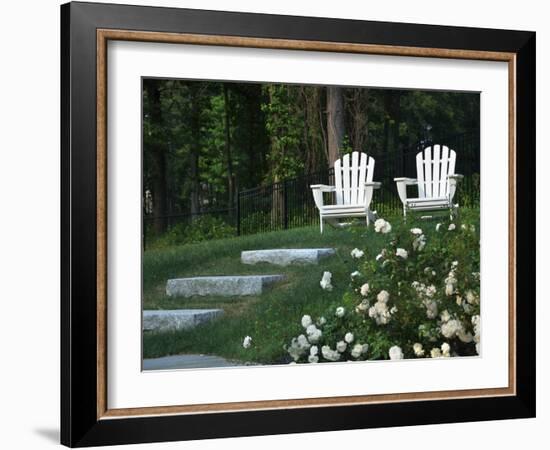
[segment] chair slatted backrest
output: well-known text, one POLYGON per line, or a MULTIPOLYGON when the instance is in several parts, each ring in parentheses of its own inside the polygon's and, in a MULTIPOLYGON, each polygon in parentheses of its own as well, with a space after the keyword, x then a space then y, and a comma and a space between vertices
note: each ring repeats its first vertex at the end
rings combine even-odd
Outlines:
POLYGON ((354 152, 353 153, 344 155, 342 158, 337 160, 334 165, 334 169, 336 193, 336 204, 341 205, 362 205, 365 201, 365 182, 372 182, 375 162, 373 158, 364 153, 354 152))
POLYGON ((419 152, 416 157, 418 188, 418 194, 419 198, 427 198, 446 197, 449 192, 449 187, 448 176, 455 174, 455 169, 456 155, 455 151, 450 149, 447 146, 435 145, 432 147, 427 147, 423 152, 419 152))

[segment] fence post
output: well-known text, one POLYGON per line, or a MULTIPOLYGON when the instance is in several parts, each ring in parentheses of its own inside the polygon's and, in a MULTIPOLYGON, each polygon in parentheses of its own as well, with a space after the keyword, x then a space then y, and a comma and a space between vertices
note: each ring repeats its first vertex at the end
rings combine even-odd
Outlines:
POLYGON ((288 209, 287 205, 288 201, 287 188, 287 182, 286 178, 283 182, 283 210, 284 230, 288 229, 288 209))
POLYGON ((240 221, 241 223, 240 204, 240 195, 241 195, 240 191, 237 191, 236 213, 237 236, 240 236, 241 232, 241 226, 240 221))

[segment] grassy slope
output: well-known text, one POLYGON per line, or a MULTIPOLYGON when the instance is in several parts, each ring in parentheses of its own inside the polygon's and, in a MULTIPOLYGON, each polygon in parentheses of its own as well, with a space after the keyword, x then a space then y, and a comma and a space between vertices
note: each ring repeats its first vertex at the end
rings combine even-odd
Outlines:
POLYGON ((170 333, 144 334, 144 358, 183 353, 214 354, 232 359, 262 363, 274 363, 286 361, 287 355, 282 346, 302 331, 299 321, 303 314, 310 314, 315 317, 324 313, 331 304, 338 303, 349 284, 349 275, 355 268, 350 256, 350 250, 355 247, 378 246, 377 241, 381 238, 371 228, 367 231, 363 226, 359 230, 336 230, 328 227, 322 236, 317 226, 214 241, 160 250, 147 251, 144 255, 143 301, 145 309, 222 308, 226 312, 222 318, 193 330, 170 333), (207 275, 271 274, 284 273, 287 279, 266 292, 260 297, 216 298, 200 297, 188 299, 167 297, 164 292, 166 279, 177 277, 207 275), (240 254, 242 250, 277 248, 305 248, 310 247, 337 247, 337 254, 323 260, 319 265, 281 267, 266 264, 251 266, 240 264, 240 254), (324 270, 332 271, 334 288, 332 292, 323 291, 318 284, 324 270), (242 349, 242 340, 247 334, 253 337, 254 346, 248 350, 242 349))

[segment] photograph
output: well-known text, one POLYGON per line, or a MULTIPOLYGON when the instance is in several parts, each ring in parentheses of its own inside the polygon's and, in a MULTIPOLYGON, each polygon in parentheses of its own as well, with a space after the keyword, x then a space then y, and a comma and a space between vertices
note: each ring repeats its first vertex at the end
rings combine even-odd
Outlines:
POLYGON ((275 365, 382 361, 387 360, 476 357, 482 354, 480 311, 480 92, 383 88, 377 87, 292 84, 141 77, 142 294, 142 367, 143 371, 275 365))

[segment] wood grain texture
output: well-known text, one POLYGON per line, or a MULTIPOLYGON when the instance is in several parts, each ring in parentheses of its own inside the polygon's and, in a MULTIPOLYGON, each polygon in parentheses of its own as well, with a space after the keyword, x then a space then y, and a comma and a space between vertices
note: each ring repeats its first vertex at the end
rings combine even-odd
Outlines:
POLYGON ((515 131, 516 122, 515 85, 516 57, 514 53, 362 44, 251 38, 242 37, 98 29, 97 34, 97 293, 97 349, 98 353, 97 370, 97 418, 102 420, 126 417, 229 412, 335 406, 366 404, 489 397, 512 396, 516 394, 516 299, 515 295, 516 281, 515 253, 516 249, 516 219, 515 162, 516 154, 515 131), (314 398, 224 403, 117 409, 109 409, 107 403, 107 299, 106 295, 107 279, 107 123, 107 40, 114 40, 242 47, 387 55, 401 56, 502 61, 508 62, 509 74, 509 239, 509 383, 507 387, 500 388, 356 396, 314 398))

